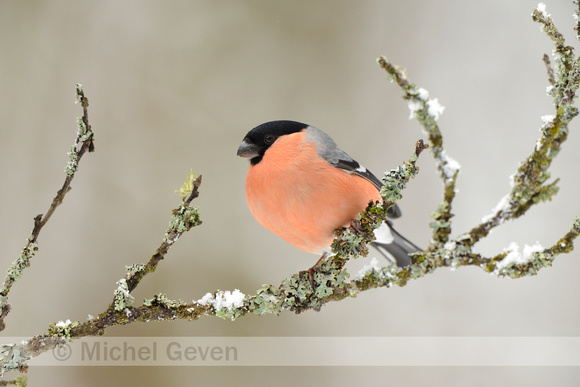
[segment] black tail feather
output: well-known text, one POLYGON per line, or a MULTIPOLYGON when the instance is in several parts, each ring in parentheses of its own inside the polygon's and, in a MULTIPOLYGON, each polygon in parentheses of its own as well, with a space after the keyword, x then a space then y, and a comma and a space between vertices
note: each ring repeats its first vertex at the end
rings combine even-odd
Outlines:
POLYGON ((398 233, 393 227, 389 225, 394 239, 391 243, 383 243, 375 241, 370 244, 377 249, 384 256, 391 261, 395 262, 400 267, 404 267, 411 264, 411 259, 409 255, 418 251, 423 250, 398 233))

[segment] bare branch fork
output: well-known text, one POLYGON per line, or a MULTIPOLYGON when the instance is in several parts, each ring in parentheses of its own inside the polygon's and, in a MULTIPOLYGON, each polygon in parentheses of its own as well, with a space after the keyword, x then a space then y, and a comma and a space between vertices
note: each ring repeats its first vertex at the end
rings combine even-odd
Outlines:
MULTIPOLYGON (((368 289, 395 285, 404 286, 410 279, 422 277, 441 267, 476 266, 494 274, 514 278, 536 274, 541 268, 550 266, 556 255, 573 251, 573 242, 580 233, 580 217, 576 217, 569 232, 550 247, 529 246, 521 253, 512 247, 488 258, 473 252, 473 246, 498 225, 521 216, 532 206, 550 199, 558 192, 557 180, 550 182, 549 167, 567 136, 569 123, 579 112, 573 104, 580 81, 579 62, 541 3, 531 16, 554 43, 554 68, 547 54, 542 58, 548 70, 549 94, 554 100, 555 115, 544 117, 543 131, 531 154, 511 177, 512 189, 479 224, 451 239, 452 203, 456 193, 455 186, 460 167, 444 150, 443 139, 437 121, 444 108, 427 91, 410 82, 404 69, 381 57, 377 60, 391 82, 397 83, 402 90, 412 115, 421 124, 428 139, 428 145, 418 140, 411 158, 396 169, 384 174, 381 203, 371 203, 350 226, 336 231, 332 249, 335 254, 322 263, 311 279, 294 273, 278 286, 264 284, 254 295, 246 295, 239 291, 214 291, 195 301, 171 300, 162 292, 133 307, 134 298, 131 294, 145 275, 156 270, 159 263, 182 234, 201 223, 198 209, 190 204, 199 194, 201 178, 190 174, 181 190, 182 204, 172 212, 170 223, 160 246, 147 263, 128 266, 126 275, 119 280, 110 305, 97 317, 84 322, 66 320, 50 324, 47 332, 20 343, 0 346, 1 372, 12 370, 26 371, 28 360, 45 352, 86 336, 102 335, 111 326, 156 320, 195 320, 207 316, 234 319, 247 314, 278 314, 287 309, 300 313, 311 309, 318 310, 327 302, 352 297, 368 289), (433 214, 431 243, 426 251, 416 253, 410 266, 401 269, 394 265, 380 266, 374 258, 358 275, 351 276, 343 266, 348 260, 368 255, 366 244, 373 240, 373 231, 385 219, 388 208, 400 199, 408 181, 418 173, 416 162, 422 150, 431 148, 444 187, 443 199, 433 214)), ((94 150, 94 135, 88 120, 88 103, 81 86, 77 84, 77 100, 83 108, 83 116, 78 119, 78 134, 69 156, 65 181, 45 215, 36 216, 31 235, 17 260, 10 266, 0 297, 0 331, 5 325, 4 320, 11 308, 7 301, 9 291, 37 252, 39 234, 67 193, 83 155, 94 150)), ((14 379, 15 383, 26 383, 25 379, 14 379)))

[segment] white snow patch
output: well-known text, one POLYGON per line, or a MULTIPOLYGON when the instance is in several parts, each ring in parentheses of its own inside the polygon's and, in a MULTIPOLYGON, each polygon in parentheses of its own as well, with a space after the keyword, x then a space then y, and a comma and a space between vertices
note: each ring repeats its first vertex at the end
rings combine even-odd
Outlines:
POLYGON ((218 291, 215 295, 215 297, 212 293, 208 293, 201 298, 201 299, 196 302, 201 305, 209 305, 213 306, 215 310, 226 308, 230 310, 233 308, 237 308, 242 307, 245 296, 239 289, 235 289, 233 292, 229 291, 218 291))
POLYGON ((428 115, 432 117, 434 120, 438 120, 440 115, 444 112, 445 107, 439 104, 438 99, 428 99, 428 91, 422 88, 418 90, 419 93, 416 99, 408 100, 408 107, 410 111, 409 119, 415 118, 415 113, 423 108, 423 104, 425 103, 428 109, 428 115))
POLYGON ((543 3, 539 3, 536 9, 541 13, 544 18, 546 18, 550 17, 550 13, 549 15, 546 11, 546 5, 543 3))
POLYGON ((67 319, 66 322, 60 321, 54 325, 57 327, 60 327, 65 328, 71 324, 72 323, 70 319, 67 319))
POLYGON ((512 189, 515 185, 515 179, 518 172, 517 171, 515 172, 509 176, 510 186, 512 189))
POLYGON ((374 270, 375 271, 380 272, 381 268, 378 263, 378 259, 374 256, 367 265, 366 263, 363 268, 358 271, 357 275, 352 279, 355 280, 359 280, 374 270))
POLYGON ((421 110, 423 106, 423 103, 420 101, 415 100, 411 100, 409 101, 408 102, 408 107, 410 111, 410 114, 409 119, 412 119, 417 111, 421 110))
POLYGON ((440 105, 437 98, 433 99, 429 99, 427 103, 428 107, 428 113, 433 119, 437 121, 439 117, 443 112, 445 108, 444 106, 440 105))
POLYGON ((214 298, 213 294, 212 294, 208 292, 208 293, 205 294, 201 299, 197 300, 197 304, 204 305, 204 306, 209 304, 214 298))
POLYGON ((455 250, 456 246, 457 245, 455 241, 451 240, 446 242, 443 247, 444 249, 450 252, 455 250))
MULTIPOLYGON (((542 127, 540 128, 540 132, 543 132, 544 129, 547 128, 553 127, 555 116, 553 115, 545 115, 540 117, 543 123, 542 127)), ((541 139, 544 137, 542 135, 542 138, 538 139, 536 143, 535 150, 539 151, 542 145, 541 139)))
POLYGON ((446 178, 448 179, 452 178, 455 173, 460 170, 461 166, 456 160, 448 156, 445 151, 441 151, 441 158, 443 162, 442 166, 443 174, 444 172, 446 178))
POLYGON ((418 91, 418 98, 424 101, 427 101, 429 97, 429 95, 428 91, 422 88, 419 88, 418 91))
POLYGON ((544 124, 544 126, 549 126, 553 125, 553 121, 555 118, 555 116, 553 115, 543 115, 545 116, 541 116, 541 118, 544 124))
POLYGON ((545 249, 537 242, 532 246, 524 245, 523 252, 519 252, 519 245, 515 242, 511 242, 507 249, 504 249, 504 252, 508 252, 504 259, 498 263, 496 267, 496 271, 498 271, 513 264, 524 264, 528 262, 533 258, 533 254, 541 251, 545 249))
POLYGON ((491 213, 483 217, 482 218, 482 223, 485 223, 489 221, 494 217, 500 212, 508 209, 510 205, 510 199, 509 194, 501 198, 500 200, 494 208, 491 213))

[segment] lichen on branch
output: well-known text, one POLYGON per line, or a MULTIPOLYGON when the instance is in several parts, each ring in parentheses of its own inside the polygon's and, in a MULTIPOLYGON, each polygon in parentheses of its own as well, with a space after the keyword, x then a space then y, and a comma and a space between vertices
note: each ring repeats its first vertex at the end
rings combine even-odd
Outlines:
MULTIPOLYGON (((300 313, 309 310, 320 310, 326 303, 356 296, 361 292, 378 287, 404 286, 412 279, 420 278, 439 268, 448 267, 475 266, 498 276, 514 278, 532 275, 551 264, 558 255, 571 252, 576 238, 580 235, 580 217, 574 218, 571 229, 548 249, 537 244, 520 249, 515 242, 493 256, 487 257, 472 251, 475 244, 501 223, 524 215, 530 207, 551 199, 557 192, 557 180, 550 181, 550 166, 568 135, 568 126, 579 110, 573 105, 580 82, 579 60, 558 31, 544 5, 539 5, 532 15, 555 45, 553 68, 549 56, 543 58, 548 71, 548 92, 554 102, 554 114, 544 116, 540 139, 533 145, 530 154, 511 177, 512 187, 491 213, 483 217, 481 223, 452 238, 452 203, 456 193, 455 186, 460 167, 445 151, 438 121, 444 109, 435 98, 429 98, 429 92, 410 82, 404 69, 381 57, 377 61, 387 74, 387 78, 401 88, 411 114, 419 123, 428 137, 427 144, 419 141, 411 158, 398 168, 385 174, 382 202, 371 203, 349 227, 336 230, 332 248, 334 255, 323 260, 310 277, 300 273, 292 274, 277 286, 265 284, 253 294, 218 289, 192 301, 173 300, 163 293, 156 294, 136 306, 132 294, 144 276, 154 271, 180 236, 201 223, 198 210, 190 204, 199 194, 201 178, 190 175, 181 190, 182 204, 172 212, 171 220, 160 246, 147 263, 128 266, 125 277, 117 282, 112 301, 106 310, 84 322, 66 320, 50 324, 46 332, 18 344, 7 344, 0 346, 1 371, 16 370, 26 371, 28 360, 54 348, 87 336, 104 334, 109 327, 140 322, 182 319, 192 321, 204 317, 215 317, 234 320, 248 314, 278 314, 286 310, 300 313), (443 201, 433 210, 432 239, 426 250, 413 254, 411 265, 402 268, 392 264, 382 266, 373 258, 357 275, 351 275, 344 264, 368 253, 367 244, 374 239, 373 230, 386 219, 388 209, 401 197, 408 181, 418 173, 416 163, 420 153, 426 148, 431 148, 443 185, 443 201)), ((41 229, 70 189, 70 182, 78 169, 78 162, 86 150, 94 150, 93 137, 86 110, 88 103, 81 88, 77 92, 84 114, 79 122, 77 138, 70 157, 66 180, 46 215, 38 215, 29 242, 11 268, 0 297, 0 322, 10 309, 7 299, 7 292, 37 251, 37 239, 41 229)))
POLYGON ((22 276, 25 269, 30 266, 31 259, 38 253, 38 238, 42 229, 50 219, 55 210, 63 201, 68 192, 71 190, 71 184, 78 169, 78 164, 85 153, 94 151, 94 134, 88 119, 88 110, 89 102, 85 95, 81 84, 76 84, 76 102, 81 104, 83 112, 82 117, 77 118, 77 135, 75 141, 68 154, 69 160, 65 169, 66 177, 60 190, 58 191, 46 213, 38 215, 34 218, 34 226, 31 234, 19 257, 15 260, 7 271, 7 275, 0 293, 0 332, 6 327, 4 320, 10 311, 12 306, 8 303, 8 295, 14 283, 22 276))

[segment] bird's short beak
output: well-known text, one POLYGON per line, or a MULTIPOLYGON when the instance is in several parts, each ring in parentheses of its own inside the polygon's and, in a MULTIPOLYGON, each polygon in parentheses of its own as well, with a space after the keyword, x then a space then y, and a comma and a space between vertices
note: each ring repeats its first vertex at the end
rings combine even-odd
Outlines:
POLYGON ((241 157, 251 159, 259 155, 259 150, 257 146, 246 139, 244 139, 240 145, 237 151, 237 155, 241 157))

